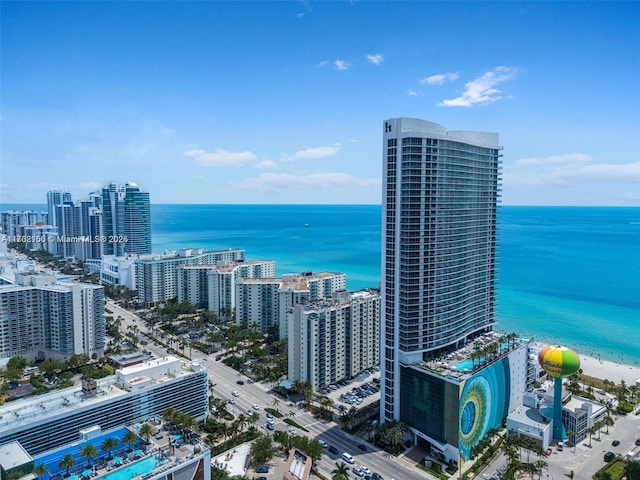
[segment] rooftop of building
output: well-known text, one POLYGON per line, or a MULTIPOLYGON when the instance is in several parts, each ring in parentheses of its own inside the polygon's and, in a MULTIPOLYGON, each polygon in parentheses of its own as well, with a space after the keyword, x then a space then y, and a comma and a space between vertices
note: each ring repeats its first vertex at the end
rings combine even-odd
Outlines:
POLYGON ((478 335, 463 347, 440 355, 429 360, 416 363, 410 366, 456 381, 461 381, 470 377, 476 372, 502 358, 515 349, 530 343, 529 339, 517 338, 508 341, 504 335, 497 332, 492 331, 478 335), (495 353, 482 355, 482 351, 492 344, 497 344, 495 353))
POLYGON ((202 255, 213 253, 239 252, 243 252, 243 249, 235 248, 230 248, 214 250, 208 250, 200 248, 185 248, 178 250, 168 250, 161 253, 155 253, 140 255, 137 261, 139 263, 188 258, 196 257, 202 255))
POLYGON ((336 307, 340 305, 351 304, 357 303, 378 297, 380 296, 379 291, 372 289, 359 290, 361 291, 349 292, 345 291, 335 292, 331 298, 325 298, 307 302, 299 306, 306 312, 310 311, 323 310, 329 308, 336 307))
POLYGON ((27 425, 41 421, 47 418, 69 413, 79 408, 83 408, 128 394, 127 387, 131 388, 142 377, 151 382, 152 387, 172 380, 176 378, 191 375, 206 367, 198 362, 186 362, 172 356, 168 356, 163 358, 150 360, 136 365, 117 370, 116 374, 96 381, 97 387, 95 392, 84 392, 81 384, 64 389, 53 391, 44 395, 34 396, 6 403, 0 406, 0 430, 10 430, 22 428, 27 425))
POLYGON ((310 474, 312 463, 311 458, 303 453, 296 449, 292 449, 289 456, 286 469, 283 475, 283 480, 307 480, 310 474))
POLYGON ((332 278, 345 275, 343 273, 335 272, 320 272, 316 273, 308 272, 303 272, 299 274, 286 274, 279 278, 246 279, 241 279, 242 283, 259 285, 264 284, 278 284, 280 290, 303 291, 309 289, 309 281, 314 280, 320 280, 332 278))

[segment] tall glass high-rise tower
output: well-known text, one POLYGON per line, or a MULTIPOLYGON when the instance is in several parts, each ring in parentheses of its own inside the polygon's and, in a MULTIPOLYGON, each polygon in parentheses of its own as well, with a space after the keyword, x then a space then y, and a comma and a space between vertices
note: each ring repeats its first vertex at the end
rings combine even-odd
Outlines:
POLYGON ((382 315, 381 339, 382 343, 381 418, 382 422, 400 419, 400 364, 408 365, 435 357, 447 349, 462 346, 476 336, 490 330, 495 323, 495 296, 497 265, 496 248, 497 206, 499 197, 500 151, 497 134, 465 131, 449 131, 441 125, 414 118, 394 118, 383 122, 382 315))
POLYGON ((103 255, 112 255, 121 256, 125 254, 149 254, 152 249, 149 193, 141 191, 135 183, 129 182, 124 187, 113 183, 102 189, 103 229, 103 235, 107 241, 103 243, 103 255))

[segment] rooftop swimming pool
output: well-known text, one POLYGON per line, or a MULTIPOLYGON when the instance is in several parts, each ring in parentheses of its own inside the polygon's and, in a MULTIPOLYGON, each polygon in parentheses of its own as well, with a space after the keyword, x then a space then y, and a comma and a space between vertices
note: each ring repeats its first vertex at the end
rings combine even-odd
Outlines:
POLYGON ((99 457, 106 457, 109 452, 101 449, 102 443, 106 438, 113 438, 117 440, 117 446, 110 450, 112 456, 123 453, 127 449, 127 445, 121 440, 128 430, 127 428, 121 428, 112 431, 107 431, 98 437, 87 441, 80 441, 48 453, 39 457, 34 457, 34 465, 45 464, 48 468, 48 474, 47 478, 60 474, 66 473, 66 469, 59 466, 61 460, 65 454, 70 454, 74 460, 74 466, 70 468, 70 472, 82 471, 88 468, 89 460, 80 455, 80 451, 82 447, 88 444, 94 445, 98 451, 98 455, 90 461, 93 465, 99 457))
POLYGON ((152 472, 153 469, 167 461, 165 460, 160 460, 154 455, 152 455, 139 461, 117 468, 117 470, 111 472, 106 475, 100 477, 101 480, 130 480, 137 476, 152 472))

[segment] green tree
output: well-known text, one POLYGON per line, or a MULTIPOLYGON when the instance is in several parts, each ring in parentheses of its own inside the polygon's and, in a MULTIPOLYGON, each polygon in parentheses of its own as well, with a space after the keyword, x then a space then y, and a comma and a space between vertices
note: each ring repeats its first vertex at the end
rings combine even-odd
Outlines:
POLYGON ((144 438, 147 444, 149 443, 149 438, 156 433, 156 430, 150 423, 146 422, 141 425, 139 432, 139 435, 143 438, 144 438))
POLYGON ((111 453, 112 450, 117 447, 118 443, 115 437, 108 437, 103 441, 101 445, 101 449, 108 452, 108 458, 110 459, 112 458, 111 453))
POLYGON ((8 361, 6 365, 7 370, 8 369, 17 369, 22 371, 27 365, 27 361, 24 357, 18 356, 15 357, 11 357, 8 361))
POLYGON ((271 460, 275 454, 275 450, 272 438, 270 436, 262 435, 253 442, 251 449, 251 457, 255 464, 264 464, 271 460))
POLYGON ((343 462, 339 463, 335 462, 336 468, 332 472, 332 480, 348 480, 349 466, 343 462))
POLYGON ((75 465, 75 461, 72 455, 68 453, 62 457, 62 458, 58 465, 61 469, 62 468, 66 470, 66 475, 69 476, 69 472, 71 468, 75 465))
POLYGON ((80 452, 80 456, 81 456, 88 459, 88 467, 92 466, 91 465, 91 459, 97 455, 98 453, 97 449, 94 445, 90 444, 86 444, 81 448, 80 452))
POLYGON ((33 468, 32 473, 33 474, 38 476, 38 478, 42 475, 44 475, 49 472, 49 468, 46 464, 42 463, 40 463, 33 468))
POLYGON ((131 446, 137 443, 138 439, 138 436, 133 431, 129 430, 122 436, 122 441, 128 445, 128 449, 131 450, 131 446))

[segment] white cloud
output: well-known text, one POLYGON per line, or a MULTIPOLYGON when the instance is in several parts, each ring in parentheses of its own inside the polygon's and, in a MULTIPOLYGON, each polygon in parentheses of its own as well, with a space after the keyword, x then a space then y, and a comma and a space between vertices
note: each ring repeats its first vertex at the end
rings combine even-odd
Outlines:
POLYGON ((287 190, 298 190, 336 188, 359 187, 372 187, 379 188, 381 185, 381 178, 362 179, 349 174, 341 173, 321 173, 306 175, 301 175, 265 173, 255 177, 249 178, 239 182, 231 182, 235 190, 247 190, 255 192, 270 193, 276 193, 287 190))
POLYGON ((383 62, 384 58, 382 54, 372 54, 374 55, 369 54, 371 55, 366 55, 367 60, 371 63, 375 65, 379 65, 383 62))
POLYGON ((251 151, 237 152, 231 152, 221 149, 217 149, 213 152, 208 152, 201 149, 195 149, 185 152, 185 154, 195 159, 196 163, 204 166, 215 167, 241 167, 248 163, 254 162, 257 158, 251 151))
POLYGON ((300 150, 291 155, 285 155, 282 160, 287 161, 301 160, 323 158, 334 156, 340 151, 341 145, 339 144, 330 145, 319 147, 308 148, 300 150))
POLYGON ((340 71, 347 70, 351 67, 350 63, 344 60, 335 60, 333 63, 335 69, 340 71))
POLYGON ((505 66, 500 66, 491 71, 487 72, 475 79, 465 84, 466 89, 461 96, 453 99, 442 101, 438 106, 455 107, 459 106, 468 107, 476 104, 485 105, 496 101, 504 97, 500 96, 501 90, 494 88, 498 85, 513 78, 518 72, 517 68, 505 66))
POLYGON ((255 168, 262 169, 274 168, 278 166, 277 165, 274 161, 270 160, 264 160, 254 165, 255 168))
POLYGON ((454 72, 452 73, 436 74, 424 78, 419 81, 423 84, 434 85, 441 85, 447 82, 454 81, 459 78, 459 72, 454 72))
POLYGON ((325 60, 320 62, 316 65, 314 66, 317 68, 321 68, 329 64, 330 62, 327 60, 325 60))
POLYGON ((533 157, 520 159, 515 162, 515 165, 519 166, 538 165, 569 163, 575 163, 590 162, 593 158, 589 155, 580 153, 567 153, 569 154, 564 154, 546 157, 533 157))
POLYGON ((406 92, 408 96, 419 96, 418 92, 412 89, 407 89, 406 92))
POLYGON ((517 186, 559 186, 589 184, 624 183, 635 183, 640 182, 640 161, 636 162, 620 164, 591 163, 591 156, 584 154, 577 154, 573 153, 547 157, 535 157, 518 160, 512 165, 505 165, 503 169, 503 184, 508 187, 517 186))

